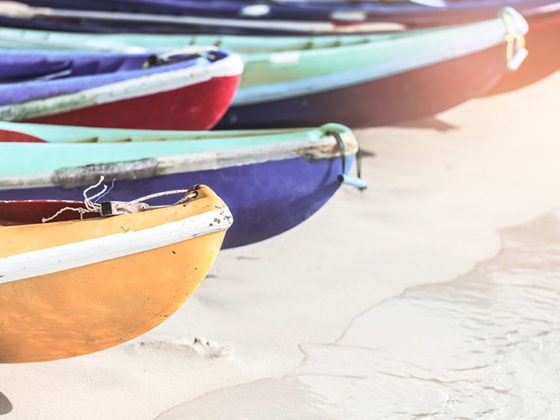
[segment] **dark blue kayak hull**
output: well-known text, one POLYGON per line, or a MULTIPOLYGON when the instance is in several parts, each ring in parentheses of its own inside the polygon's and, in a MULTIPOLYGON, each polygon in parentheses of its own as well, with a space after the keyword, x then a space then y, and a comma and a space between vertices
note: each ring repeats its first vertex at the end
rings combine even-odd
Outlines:
MULTIPOLYGON (((166 175, 130 180, 117 180, 110 192, 103 197, 102 201, 116 200, 129 201, 148 195, 171 190, 182 189, 195 184, 204 184, 209 186, 228 204, 234 219, 234 223, 227 233, 223 247, 230 248, 258 242, 277 235, 290 229, 306 220, 324 205, 341 186, 338 177, 342 172, 342 158, 339 156, 334 158, 309 161, 302 157, 218 169, 166 175)), ((83 200, 83 191, 89 185, 81 185, 68 187, 62 185, 53 187, 35 188, 16 188, 0 191, 0 200, 60 199, 69 200, 83 200)), ((346 174, 354 161, 354 156, 345 158, 345 168, 346 174)), ((169 204, 169 196, 158 200, 151 200, 149 204, 169 204)), ((104 181, 110 185, 110 179, 104 181)))

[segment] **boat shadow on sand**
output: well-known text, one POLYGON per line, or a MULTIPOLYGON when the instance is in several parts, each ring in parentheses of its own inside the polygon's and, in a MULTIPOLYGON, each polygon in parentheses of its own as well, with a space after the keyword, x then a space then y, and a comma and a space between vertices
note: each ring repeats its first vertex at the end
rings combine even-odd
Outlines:
POLYGON ((7 414, 11 412, 13 408, 13 406, 10 400, 1 392, 0 393, 0 415, 4 415, 7 414))
POLYGON ((431 116, 429 117, 405 121, 392 124, 391 126, 395 127, 414 128, 421 128, 432 129, 441 132, 445 132, 458 129, 458 127, 454 125, 439 119, 435 116, 431 116))

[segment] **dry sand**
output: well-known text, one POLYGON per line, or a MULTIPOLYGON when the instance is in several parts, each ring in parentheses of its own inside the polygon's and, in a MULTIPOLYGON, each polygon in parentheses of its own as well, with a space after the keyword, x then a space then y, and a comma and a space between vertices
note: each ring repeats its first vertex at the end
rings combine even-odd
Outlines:
POLYGON ((473 100, 429 120, 401 127, 383 127, 356 131, 363 149, 376 154, 364 158, 364 174, 370 186, 363 194, 345 185, 326 206, 305 223, 280 236, 258 244, 222 252, 208 279, 178 313, 152 332, 128 344, 91 355, 55 362, 0 366, 0 419, 284 419, 341 418, 335 403, 306 391, 294 373, 305 359, 305 343, 334 343, 361 313, 413 285, 453 280, 500 249, 498 229, 528 221, 560 205, 560 72, 520 91, 473 100))

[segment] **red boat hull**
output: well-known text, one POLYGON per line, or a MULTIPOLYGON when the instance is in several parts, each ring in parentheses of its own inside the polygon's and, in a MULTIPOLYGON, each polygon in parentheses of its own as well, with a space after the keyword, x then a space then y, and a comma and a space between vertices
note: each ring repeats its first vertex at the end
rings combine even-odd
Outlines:
POLYGON ((207 130, 212 128, 221 118, 227 110, 239 85, 241 75, 216 77, 204 82, 165 92, 91 106, 71 111, 25 120, 26 122, 103 127, 150 129, 190 130, 207 130))

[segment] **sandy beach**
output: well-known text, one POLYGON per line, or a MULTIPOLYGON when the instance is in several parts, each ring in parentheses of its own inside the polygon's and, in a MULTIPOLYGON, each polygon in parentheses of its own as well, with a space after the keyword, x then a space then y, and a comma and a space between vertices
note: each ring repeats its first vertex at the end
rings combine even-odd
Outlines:
MULTIPOLYGON (((429 119, 396 127, 379 127, 355 131, 365 153, 362 172, 370 187, 362 193, 346 185, 314 216, 289 232, 261 243, 221 252, 211 274, 188 302, 163 325, 127 344, 94 354, 56 362, 0 365, 0 419, 349 419, 389 417, 407 418, 412 412, 391 416, 381 410, 383 392, 372 377, 361 380, 360 371, 369 360, 362 351, 387 345, 400 349, 403 358, 419 349, 442 354, 451 345, 444 330, 426 329, 408 306, 392 312, 371 310, 419 285, 449 282, 469 274, 476 266, 498 254, 502 246, 501 230, 528 222, 560 208, 560 117, 560 72, 515 92, 476 99, 429 119)), ((418 388, 403 398, 422 399, 423 391, 418 388)))

